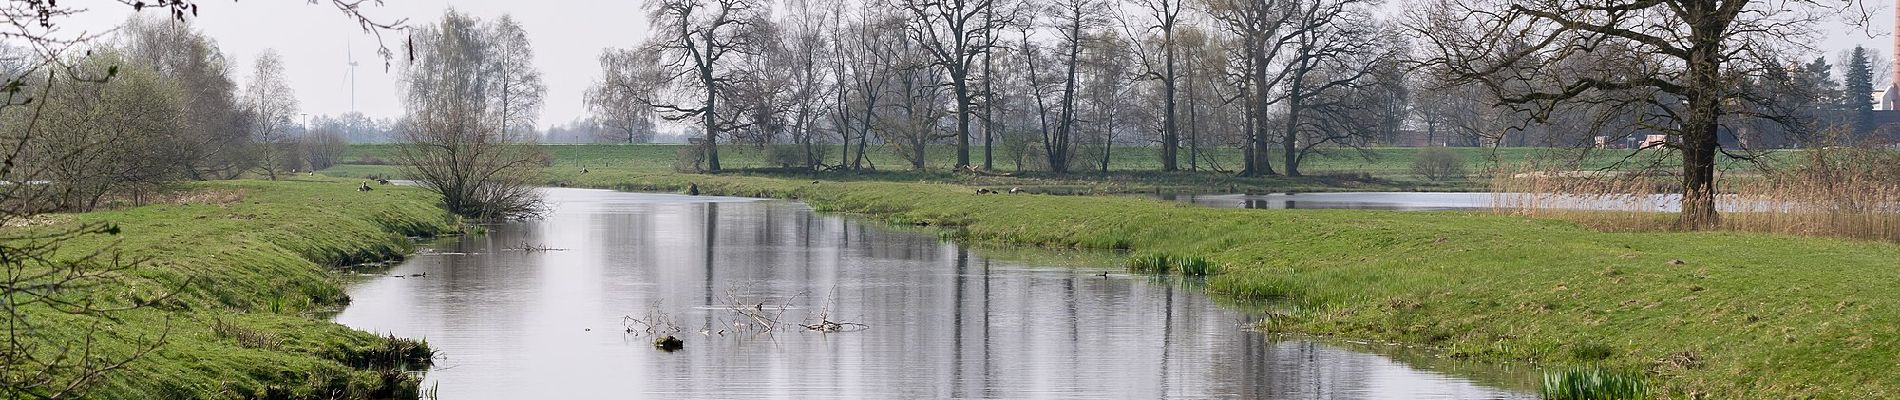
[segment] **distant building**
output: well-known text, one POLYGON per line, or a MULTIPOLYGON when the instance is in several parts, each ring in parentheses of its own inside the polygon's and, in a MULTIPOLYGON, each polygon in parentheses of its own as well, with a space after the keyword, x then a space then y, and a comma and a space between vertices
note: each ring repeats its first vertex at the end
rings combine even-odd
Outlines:
POLYGON ((1647 148, 1665 145, 1669 142, 1669 135, 1651 134, 1646 136, 1639 147, 1647 148))
MULTIPOLYGON (((1896 30, 1893 34, 1894 45, 1893 50, 1894 67, 1892 71, 1889 88, 1883 90, 1878 94, 1877 109, 1884 111, 1900 111, 1900 89, 1900 68, 1900 30, 1896 30)), ((1900 13, 1896 13, 1896 27, 1900 27, 1900 13)), ((1900 9, 1900 1, 1896 1, 1897 9, 1900 9)))

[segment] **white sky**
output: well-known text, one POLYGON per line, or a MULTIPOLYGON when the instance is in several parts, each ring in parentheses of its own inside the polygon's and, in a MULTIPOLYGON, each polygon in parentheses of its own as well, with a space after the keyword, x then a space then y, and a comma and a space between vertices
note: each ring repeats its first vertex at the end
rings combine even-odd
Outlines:
MULTIPOLYGON (((351 112, 350 86, 345 83, 349 55, 358 60, 355 109, 373 118, 398 117, 403 111, 395 92, 395 73, 384 70, 382 60, 375 55, 374 37, 362 33, 325 0, 312 5, 303 0, 200 1, 201 13, 196 25, 211 37, 234 62, 240 83, 248 81, 250 64, 261 50, 274 47, 284 58, 289 79, 301 102, 302 112, 313 115, 351 112)), ((634 46, 644 39, 646 23, 642 0, 390 0, 365 12, 383 22, 407 18, 410 25, 431 24, 449 7, 485 19, 510 13, 522 24, 535 44, 535 57, 548 90, 541 126, 560 124, 587 114, 582 102, 583 91, 600 75, 597 57, 604 48, 634 46)), ((1894 29, 1893 7, 1873 1, 1876 37, 1870 38, 1866 30, 1840 26, 1815 49, 1832 60, 1836 54, 1859 43, 1885 55, 1894 47, 1887 34, 1894 29)), ((96 9, 69 22, 64 29, 97 31, 112 28, 132 13, 128 8, 113 1, 87 0, 82 4, 96 9)), ((384 40, 399 54, 405 37, 401 33, 392 33, 384 40)), ((1407 1, 1388 2, 1388 6, 1402 7, 1407 1)))
MULTIPOLYGON (((385 71, 383 60, 376 55, 375 37, 365 34, 326 0, 311 5, 302 0, 253 0, 233 1, 200 0, 200 18, 193 23, 213 39, 233 61, 239 83, 248 82, 252 62, 260 51, 272 47, 284 57, 287 76, 301 103, 302 113, 335 115, 351 111, 351 93, 346 80, 350 55, 358 61, 355 108, 372 118, 399 117, 403 111, 395 90, 395 70, 385 71)), ((590 1, 586 0, 388 0, 385 5, 368 9, 365 13, 384 23, 406 18, 411 27, 435 22, 450 5, 461 12, 487 19, 510 13, 524 27, 536 45, 535 57, 548 90, 541 126, 563 123, 586 114, 582 101, 583 92, 600 75, 597 57, 604 48, 634 46, 644 39, 646 22, 641 0, 590 1)), ((71 22, 66 29, 109 30, 132 14, 129 8, 106 1, 92 0, 82 3, 94 10, 71 22)), ((393 31, 384 38, 399 58, 406 35, 393 31)))

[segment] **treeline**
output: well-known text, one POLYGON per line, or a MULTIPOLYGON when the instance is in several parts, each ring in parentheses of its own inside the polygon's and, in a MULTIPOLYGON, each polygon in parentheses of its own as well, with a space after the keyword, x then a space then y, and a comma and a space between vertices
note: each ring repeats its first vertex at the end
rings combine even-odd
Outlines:
MULTIPOLYGON (((1158 151, 1162 170, 1214 170, 1256 175, 1300 175, 1302 161, 1316 154, 1384 145, 1431 146, 1611 146, 1635 144, 1661 131, 1654 116, 1681 95, 1664 91, 1639 93, 1623 83, 1578 87, 1568 96, 1560 86, 1575 76, 1673 74, 1642 59, 1668 54, 1607 41, 1565 54, 1553 52, 1520 59, 1482 58, 1512 49, 1543 50, 1537 35, 1550 33, 1561 42, 1591 36, 1531 14, 1503 25, 1466 24, 1506 5, 1386 4, 1369 0, 891 0, 860 2, 833 0, 656 0, 647 3, 653 35, 636 47, 606 50, 599 59, 604 76, 586 96, 600 126, 625 126, 658 119, 694 126, 705 146, 691 160, 704 169, 718 170, 717 142, 797 144, 803 166, 863 170, 866 151, 892 147, 920 169, 930 144, 954 144, 958 167, 1066 170, 1104 168, 1115 151, 1158 151), (1545 107, 1512 100, 1512 94, 1549 90, 1565 101, 1599 92, 1641 96, 1545 107), (1204 150, 1215 147, 1237 148, 1247 155, 1240 165, 1221 165, 1204 150), (1514 38, 1483 31, 1530 23, 1514 38), (1512 63, 1547 67, 1521 70, 1505 67, 1512 63), (1484 69, 1464 71, 1474 61, 1484 69)), ((1794 78, 1806 68, 1789 55, 1751 48, 1744 56, 1782 67, 1780 75, 1738 70, 1727 85, 1751 87, 1792 101, 1820 102, 1821 91, 1794 78)), ((1724 134, 1739 142, 1750 136, 1794 135, 1782 117, 1774 128, 1738 117, 1724 134)), ((1727 115, 1797 115, 1823 109, 1810 103, 1771 110, 1735 101, 1727 115)), ((1659 14, 1653 32, 1683 28, 1659 14)), ((1836 95, 1835 99, 1867 98, 1863 90, 1836 95)))
POLYGON ((301 129, 296 98, 283 77, 282 64, 275 52, 260 53, 244 85, 215 42, 180 19, 155 17, 132 19, 112 38, 50 56, 24 48, 6 49, 4 72, 15 83, 7 88, 7 106, 0 114, 5 151, 19 161, 0 181, 34 188, 31 207, 46 211, 89 211, 118 200, 137 202, 155 189, 174 181, 231 179, 251 174, 275 178, 289 172, 325 168, 335 163, 349 141, 341 129, 301 129))

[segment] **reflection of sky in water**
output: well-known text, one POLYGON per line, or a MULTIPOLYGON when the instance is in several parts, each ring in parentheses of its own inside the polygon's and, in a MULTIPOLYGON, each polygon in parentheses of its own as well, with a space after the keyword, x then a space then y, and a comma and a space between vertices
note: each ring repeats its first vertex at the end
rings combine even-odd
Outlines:
POLYGON ((459 238, 396 268, 388 275, 428 273, 420 278, 373 278, 350 291, 355 302, 336 319, 353 327, 426 339, 446 356, 424 386, 440 384, 441 398, 911 398, 976 397, 1149 398, 1166 397, 1403 399, 1530 398, 1524 394, 1487 388, 1466 379, 1416 370, 1389 359, 1310 342, 1274 342, 1244 329, 1252 317, 1216 306, 1194 289, 1116 274, 1104 279, 1093 271, 1029 266, 986 259, 928 234, 885 231, 841 217, 816 215, 800 204, 550 188, 555 213, 546 220, 495 228, 490 235, 459 238), (749 301, 794 304, 787 318, 802 320, 822 308, 837 320, 866 323, 870 330, 841 334, 782 332, 772 336, 702 335, 697 331, 728 328, 736 320, 724 309, 728 289, 749 301), (623 335, 623 315, 642 316, 656 302, 684 326, 684 351, 657 353, 648 338, 623 335), (533 253, 504 250, 524 243, 567 250, 533 253))

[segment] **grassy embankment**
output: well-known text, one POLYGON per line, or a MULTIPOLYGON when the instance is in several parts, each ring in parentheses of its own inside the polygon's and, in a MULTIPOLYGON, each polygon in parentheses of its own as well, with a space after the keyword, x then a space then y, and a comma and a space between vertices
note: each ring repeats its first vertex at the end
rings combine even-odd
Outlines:
POLYGON ((1130 250, 1134 253, 1205 257, 1218 265, 1209 289, 1231 298, 1282 299, 1286 308, 1261 328, 1278 332, 1343 336, 1432 346, 1450 357, 1491 361, 1527 361, 1547 365, 1591 365, 1648 375, 1658 393, 1671 398, 1892 398, 1900 394, 1900 296, 1877 287, 1900 280, 1900 246, 1886 243, 1739 233, 1605 233, 1565 222, 1478 214, 1300 210, 1271 211, 1210 209, 1133 198, 974 194, 967 187, 938 184, 874 182, 823 182, 738 176, 647 175, 620 185, 623 190, 677 190, 691 181, 710 194, 802 199, 820 210, 864 214, 899 223, 938 226, 965 240, 1029 245, 1130 250))
MULTIPOLYGON (((402 257, 411 247, 407 238, 456 230, 460 222, 439 209, 430 195, 418 189, 380 187, 374 192, 356 192, 356 180, 312 179, 289 182, 237 181, 186 184, 179 196, 165 203, 121 210, 46 216, 38 226, 11 227, 7 230, 49 230, 91 222, 113 222, 122 232, 115 236, 95 236, 67 243, 63 254, 75 254, 112 245, 129 258, 145 257, 151 261, 117 275, 85 296, 110 304, 151 302, 181 285, 185 289, 148 307, 112 314, 118 321, 107 321, 94 351, 106 359, 121 359, 161 336, 166 339, 158 350, 105 377, 86 397, 100 398, 374 398, 415 397, 417 381, 399 369, 429 356, 425 343, 382 337, 328 322, 326 314, 347 302, 340 275, 330 267, 402 257)), ((44 339, 72 340, 81 333, 91 320, 35 308, 27 310, 32 319, 54 328, 37 334, 44 339)))
MULTIPOLYGON (((949 146, 931 147, 926 171, 909 171, 909 164, 887 149, 873 149, 871 160, 878 172, 796 172, 773 168, 767 161, 765 149, 751 145, 721 146, 722 165, 732 171, 727 174, 845 181, 934 182, 993 188, 1019 187, 1040 192, 1075 193, 1230 192, 1405 191, 1484 191, 1491 182, 1481 174, 1486 166, 1518 163, 1532 160, 1573 163, 1579 169, 1609 168, 1622 161, 1626 154, 1613 150, 1581 154, 1572 150, 1524 148, 1481 149, 1473 148, 1454 149, 1473 176, 1439 182, 1422 179, 1411 171, 1418 148, 1379 148, 1363 153, 1348 150, 1313 156, 1302 167, 1307 177, 1237 178, 1230 172, 1158 172, 1159 162, 1152 149, 1140 148, 1117 152, 1107 173, 1085 168, 1063 175, 1032 171, 1015 171, 1013 162, 997 162, 998 172, 1016 175, 1004 177, 951 172, 953 151, 949 146)), ((676 154, 684 145, 543 145, 552 160, 548 182, 600 187, 656 175, 673 174, 676 154)), ((394 145, 353 145, 342 158, 343 164, 324 171, 328 175, 346 177, 399 176, 394 145)), ((1235 149, 1217 149, 1209 154, 1219 167, 1230 170, 1239 166, 1241 154, 1235 149)))

